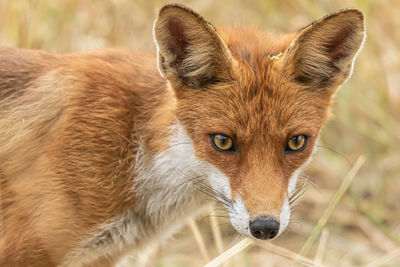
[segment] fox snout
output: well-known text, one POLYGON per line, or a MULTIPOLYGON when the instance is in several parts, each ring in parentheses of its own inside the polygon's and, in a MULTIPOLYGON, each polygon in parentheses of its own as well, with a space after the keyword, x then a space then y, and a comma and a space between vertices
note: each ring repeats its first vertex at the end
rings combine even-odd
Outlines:
POLYGON ((279 187, 273 186, 259 186, 257 191, 255 189, 249 194, 245 194, 246 187, 243 187, 237 192, 234 187, 232 193, 236 196, 232 202, 232 207, 228 209, 231 222, 235 229, 242 234, 263 240, 272 239, 280 235, 285 230, 289 223, 290 217, 290 207, 286 191, 284 191, 284 197, 278 196, 280 193, 279 187), (267 192, 268 188, 272 191, 267 192))

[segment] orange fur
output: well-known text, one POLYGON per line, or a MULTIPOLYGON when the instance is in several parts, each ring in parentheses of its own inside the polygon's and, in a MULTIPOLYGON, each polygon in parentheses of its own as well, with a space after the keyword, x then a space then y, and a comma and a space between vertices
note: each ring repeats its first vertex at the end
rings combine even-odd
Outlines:
MULTIPOLYGON (((306 162, 311 155, 321 127, 327 120, 333 94, 350 74, 350 63, 361 45, 364 34, 362 16, 358 11, 350 10, 326 18, 296 33, 278 36, 246 28, 216 29, 191 10, 178 5, 169 5, 162 9, 155 27, 155 37, 159 46, 159 68, 165 79, 159 75, 155 58, 127 50, 108 49, 103 51, 63 55, 55 55, 44 52, 7 48, 0 48, 0 197, 0 265, 21 266, 48 266, 66 263, 85 241, 95 236, 101 226, 138 207, 143 200, 135 190, 140 170, 137 165, 139 161, 150 162, 152 157, 168 149, 171 125, 179 121, 193 142, 196 157, 214 166, 229 179, 232 200, 240 194, 252 218, 263 215, 278 217, 285 197, 291 175, 306 162), (209 136, 213 133, 220 133, 233 137, 241 152, 235 155, 218 152, 211 146, 209 136), (302 153, 286 154, 282 150, 289 137, 303 133, 309 137, 306 149, 302 153), (329 57, 340 58, 335 64, 327 62, 329 57), (270 58, 280 52, 285 53, 275 61, 270 58), (326 22, 334 19, 334 24, 326 22)), ((94 258, 92 265, 113 265, 120 256, 135 245, 127 245, 114 253, 94 258)))

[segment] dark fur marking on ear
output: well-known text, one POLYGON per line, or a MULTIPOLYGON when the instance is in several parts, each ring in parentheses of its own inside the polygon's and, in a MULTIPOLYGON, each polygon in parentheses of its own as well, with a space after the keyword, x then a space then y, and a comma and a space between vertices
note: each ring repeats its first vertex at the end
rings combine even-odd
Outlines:
POLYGON ((310 84, 312 80, 311 78, 304 75, 300 75, 296 76, 294 80, 297 81, 295 82, 303 85, 308 85, 310 84))
POLYGON ((345 40, 347 38, 352 34, 354 34, 354 29, 351 28, 351 25, 346 26, 348 27, 343 27, 339 33, 337 33, 334 39, 329 41, 329 43, 325 44, 325 49, 326 47, 328 54, 329 52, 333 61, 338 60, 345 57, 349 56, 348 52, 346 53, 345 40))
POLYGON ((316 88, 314 89, 321 89, 328 88, 336 81, 330 77, 324 77, 324 78, 318 81, 317 84, 316 88))
POLYGON ((190 88, 195 89, 211 87, 220 83, 227 82, 214 75, 215 76, 210 76, 202 75, 190 78, 188 78, 180 74, 179 78, 182 82, 185 85, 190 88))
POLYGON ((200 79, 200 83, 199 86, 202 87, 208 87, 213 86, 215 85, 224 82, 221 79, 216 76, 211 76, 213 77, 205 77, 202 79, 200 79))
POLYGON ((165 71, 166 73, 166 69, 167 70, 165 57, 160 54, 161 66, 161 67, 164 73, 165 71))
MULTIPOLYGON (((309 75, 306 73, 300 73, 295 77, 294 78, 295 82, 302 85, 312 87, 317 89, 320 88, 325 88, 330 86, 335 82, 334 78, 338 75, 343 72, 341 69, 333 64, 330 64, 326 67, 328 67, 330 71, 327 75, 323 76, 315 76, 309 75)), ((345 71, 348 72, 348 70, 345 71)))
POLYGON ((352 65, 351 64, 347 64, 346 66, 342 71, 344 76, 346 77, 350 74, 352 67, 352 65))
POLYGON ((315 80, 317 79, 313 79, 304 75, 300 75, 294 78, 295 82, 298 84, 312 88, 316 90, 322 89, 326 88, 330 86, 334 83, 334 80, 333 79, 329 77, 325 77, 321 79, 315 80))
POLYGON ((184 32, 185 30, 181 22, 178 18, 173 17, 169 19, 167 24, 169 29, 170 33, 174 38, 170 38, 168 41, 168 47, 173 51, 176 56, 175 61, 174 63, 178 63, 178 64, 182 61, 185 56, 185 48, 186 48, 188 44, 184 32))

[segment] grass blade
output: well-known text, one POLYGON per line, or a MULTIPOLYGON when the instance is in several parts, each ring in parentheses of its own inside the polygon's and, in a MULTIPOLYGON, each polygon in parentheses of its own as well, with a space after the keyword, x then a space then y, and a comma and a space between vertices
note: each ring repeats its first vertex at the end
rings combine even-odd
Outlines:
POLYGON ((219 254, 223 253, 223 244, 221 232, 220 227, 219 227, 215 211, 211 210, 210 213, 210 224, 214 240, 215 244, 216 247, 219 254))
POLYGON ((211 261, 207 263, 204 267, 214 267, 219 266, 249 246, 254 244, 254 241, 248 238, 246 238, 241 241, 215 258, 211 261))
POLYGON ((255 243, 260 247, 261 247, 276 255, 278 255, 285 258, 293 261, 304 266, 324 266, 321 264, 319 264, 310 259, 307 258, 289 250, 282 247, 277 246, 269 242, 256 241, 255 243))
POLYGON ((321 235, 319 244, 318 246, 316 255, 314 260, 316 264, 321 264, 323 260, 323 257, 325 253, 327 242, 327 241, 329 234, 329 230, 326 228, 324 228, 321 235))
POLYGON ((340 186, 329 203, 323 214, 320 218, 317 224, 313 230, 311 234, 303 246, 300 252, 300 255, 303 256, 307 255, 309 251, 315 242, 322 230, 324 228, 337 205, 346 192, 350 184, 358 172, 359 170, 366 160, 365 156, 361 155, 353 166, 348 173, 340 186))
POLYGON ((191 229, 196 241, 198 245, 203 258, 205 261, 206 262, 210 261, 210 257, 208 251, 207 251, 205 243, 197 225, 193 218, 189 220, 189 225, 191 229))

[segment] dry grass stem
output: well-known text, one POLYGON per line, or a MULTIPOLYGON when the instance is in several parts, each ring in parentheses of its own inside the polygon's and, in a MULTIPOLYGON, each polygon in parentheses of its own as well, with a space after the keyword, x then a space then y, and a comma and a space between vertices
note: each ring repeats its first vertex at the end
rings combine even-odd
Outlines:
MULTIPOLYGON (((222 254, 223 252, 223 243, 220 226, 219 226, 215 211, 212 209, 210 212, 210 226, 212 231, 214 243, 217 250, 218 254, 222 254)), ((226 266, 227 263, 223 264, 222 263, 222 267, 226 267, 227 265, 226 266)))
POLYGON ((246 238, 236 244, 232 247, 221 254, 215 258, 211 261, 207 263, 204 267, 215 267, 219 266, 249 246, 254 244, 254 241, 248 238, 246 238))
POLYGON ((214 240, 217 251, 219 254, 223 253, 223 244, 221 232, 220 228, 218 224, 218 219, 217 219, 215 211, 211 210, 210 213, 210 224, 214 240))
POLYGON ((333 212, 335 208, 346 192, 350 184, 366 160, 366 158, 364 155, 360 155, 355 163, 346 176, 342 183, 338 189, 320 218, 317 224, 313 230, 311 234, 303 246, 300 252, 300 255, 305 256, 309 251, 315 242, 323 228, 327 223, 333 212))
POLYGON ((399 258, 400 260, 400 248, 396 248, 382 257, 381 258, 377 258, 376 260, 365 266, 366 267, 375 267, 384 266, 396 258, 399 258))
POLYGON ((328 238, 329 234, 329 230, 326 228, 325 227, 322 231, 319 244, 318 245, 317 252, 315 258, 315 264, 322 264, 323 258, 325 254, 327 243, 328 238))
POLYGON ((357 219, 357 224, 360 228, 365 234, 372 242, 374 244, 386 252, 387 252, 391 251, 397 247, 397 245, 373 224, 366 218, 360 215, 357 219))
POLYGON ((400 238, 397 234, 388 227, 386 225, 380 218, 378 218, 366 208, 362 205, 362 201, 353 193, 350 193, 351 198, 353 199, 356 207, 375 227, 377 229, 378 229, 387 237, 398 246, 400 246, 400 238))
POLYGON ((207 251, 205 243, 197 225, 197 224, 194 219, 190 219, 189 221, 189 225, 190 227, 197 244, 199 248, 203 258, 205 261, 206 262, 210 261, 210 257, 208 251, 207 251))
POLYGON ((293 261, 297 263, 298 264, 305 266, 325 266, 305 257, 298 254, 289 250, 275 245, 269 242, 256 241, 255 244, 267 250, 272 253, 293 261))

